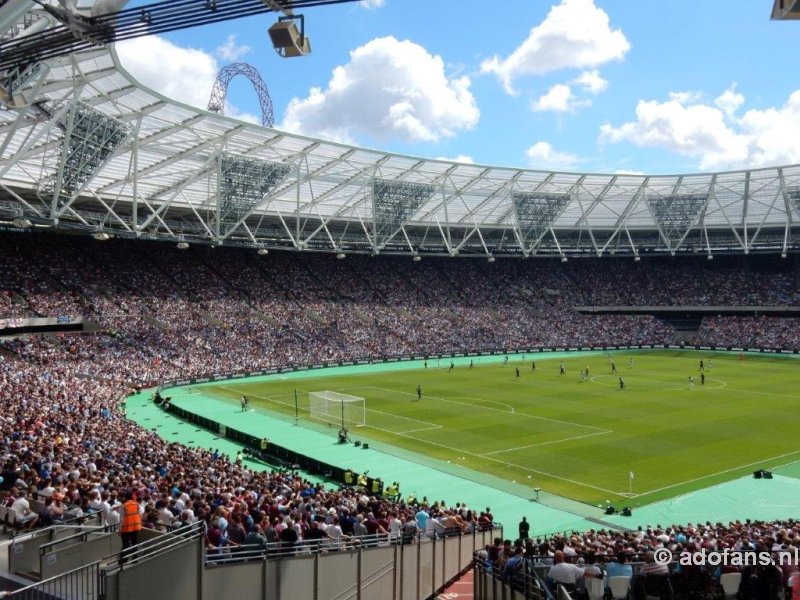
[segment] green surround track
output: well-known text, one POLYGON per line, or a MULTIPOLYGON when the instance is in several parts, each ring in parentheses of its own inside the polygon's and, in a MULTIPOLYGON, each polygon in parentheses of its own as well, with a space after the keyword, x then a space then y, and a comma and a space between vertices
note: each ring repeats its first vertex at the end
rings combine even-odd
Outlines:
MULTIPOLYGON (((262 409, 243 412, 230 399, 217 396, 209 389, 219 383, 212 383, 171 388, 170 393, 176 406, 259 437, 267 436, 276 444, 291 448, 322 461, 380 476, 385 481, 400 481, 404 497, 413 492, 432 501, 465 502, 476 511, 490 505, 496 520, 507 525, 507 537, 514 537, 517 523, 523 515, 528 517, 533 535, 604 527, 629 528, 657 524, 754 519, 787 519, 800 517, 800 461, 776 468, 773 480, 761 480, 745 477, 637 508, 632 517, 606 516, 596 507, 544 492, 540 492, 540 502, 532 501, 530 488, 463 467, 449 464, 386 444, 370 441, 370 450, 336 444, 335 431, 301 420, 299 426, 285 415, 262 409)), ((241 449, 240 445, 165 412, 152 403, 150 390, 128 399, 128 417, 143 427, 155 430, 164 440, 219 450, 233 456, 241 449)), ((248 382, 266 381, 273 378, 299 379, 421 368, 422 360, 339 367, 247 378, 248 382)), ((535 354, 537 360, 596 354, 588 352, 544 352, 535 354)), ((482 356, 481 363, 501 362, 504 356, 482 356)), ((453 359, 457 365, 469 363, 470 357, 453 359)), ((249 468, 264 469, 264 465, 245 461, 249 468)))

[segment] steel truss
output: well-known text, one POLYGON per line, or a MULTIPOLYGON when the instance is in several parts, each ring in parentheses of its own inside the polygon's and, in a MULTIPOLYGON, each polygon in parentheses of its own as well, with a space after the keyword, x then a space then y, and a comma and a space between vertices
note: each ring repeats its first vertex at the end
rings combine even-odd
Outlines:
POLYGON ((324 141, 266 128, 182 105, 142 86, 124 71, 112 49, 94 49, 48 61, 19 84, 15 96, 25 102, 0 107, 0 226, 13 222, 129 237, 315 251, 496 256, 559 256, 662 253, 666 254, 763 251, 788 253, 800 248, 800 165, 721 173, 656 176, 551 172, 456 163, 411 157, 324 141))
POLYGON ((532 192, 514 192, 512 196, 513 207, 518 225, 521 245, 526 253, 535 250, 549 230, 552 224, 572 200, 572 195, 563 193, 532 192))
POLYGON ((261 124, 266 127, 274 127, 274 114, 272 101, 266 84, 256 68, 246 63, 232 63, 221 69, 214 83, 208 105, 208 110, 223 115, 224 111, 229 84, 235 77, 241 75, 247 78, 252 84, 256 92, 261 110, 261 124))
POLYGON ((372 182, 373 220, 374 243, 377 248, 382 248, 399 233, 404 224, 423 204, 429 200, 436 190, 435 186, 399 181, 393 181, 374 178, 372 182))
MULTIPOLYGON (((58 171, 40 182, 40 189, 45 196, 52 197, 53 213, 59 217, 118 147, 122 145, 129 133, 129 128, 108 116, 79 101, 73 101, 71 109, 67 111, 57 109, 49 113, 55 124, 64 134, 60 152, 61 158, 58 171), (52 113, 58 113, 60 117, 52 118, 52 113)), ((39 110, 46 111, 40 105, 39 110)))
POLYGON ((677 248, 683 240, 698 217, 707 204, 709 198, 707 194, 679 194, 681 195, 658 196, 647 196, 647 201, 665 242, 671 251, 677 248))
POLYGON ((291 169, 288 165, 280 163, 272 163, 224 153, 219 159, 218 194, 218 223, 223 227, 227 227, 226 235, 240 225, 243 219, 261 200, 291 169))

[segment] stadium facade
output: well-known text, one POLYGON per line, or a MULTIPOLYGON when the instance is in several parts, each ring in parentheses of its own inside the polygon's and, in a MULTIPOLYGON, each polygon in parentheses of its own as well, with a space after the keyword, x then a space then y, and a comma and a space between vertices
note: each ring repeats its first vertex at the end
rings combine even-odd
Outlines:
MULTIPOLYGON (((787 254, 800 246, 795 224, 800 215, 800 165, 706 174, 660 175, 571 173, 475 165, 412 157, 325 141, 258 126, 181 104, 147 88, 126 72, 113 48, 98 47, 36 64, 6 78, 0 121, 0 224, 82 231, 96 235, 315 251, 466 256, 547 256, 773 252, 787 254)), ((35 25, 42 10, 32 3, 29 13, 4 34, 6 41, 35 25)))

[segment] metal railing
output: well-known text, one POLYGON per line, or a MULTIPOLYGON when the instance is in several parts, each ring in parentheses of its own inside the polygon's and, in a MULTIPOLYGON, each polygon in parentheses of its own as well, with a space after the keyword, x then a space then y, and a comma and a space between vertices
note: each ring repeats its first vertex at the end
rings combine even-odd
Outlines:
MULTIPOLYGON (((540 574, 532 568, 533 562, 524 559, 518 566, 510 572, 498 572, 491 563, 479 552, 473 554, 475 599, 495 597, 507 598, 511 595, 506 592, 512 591, 528 600, 556 600, 556 598, 540 574), (499 597, 497 592, 498 588, 500 592, 499 597)), ((560 596, 558 600, 562 600, 560 596)))
MULTIPOLYGON (((307 555, 326 552, 331 552, 427 543, 448 538, 463 537, 477 537, 478 529, 465 532, 451 531, 430 534, 419 531, 411 535, 401 533, 377 534, 361 536, 344 536, 339 539, 324 538, 317 540, 300 540, 296 542, 278 542, 254 545, 229 545, 205 550, 205 563, 209 566, 240 562, 307 555)), ((488 530, 502 531, 502 524, 495 523, 488 530)))
POLYGON ((102 561, 98 561, 60 575, 14 591, 6 592, 0 592, 0 599, 27 600, 43 600, 47 599, 74 600, 100 600, 106 596, 106 576, 102 561))
POLYGON ((10 598, 16 600, 40 600, 57 598, 61 600, 102 600, 106 594, 107 577, 114 572, 156 557, 176 548, 184 546, 187 542, 201 538, 205 535, 205 522, 200 522, 191 526, 177 529, 141 543, 134 547, 109 557, 14 591, 0 593, 0 599, 10 598))

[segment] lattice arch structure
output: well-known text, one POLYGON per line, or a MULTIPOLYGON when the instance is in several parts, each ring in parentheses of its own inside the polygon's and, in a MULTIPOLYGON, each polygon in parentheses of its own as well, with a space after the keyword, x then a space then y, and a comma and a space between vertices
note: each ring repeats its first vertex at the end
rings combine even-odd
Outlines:
POLYGON ((271 97, 265 82, 256 68, 246 63, 232 63, 221 69, 213 86, 207 109, 218 114, 223 114, 229 85, 234 78, 240 75, 245 76, 252 84, 257 94, 262 113, 261 124, 266 127, 274 127, 274 112, 271 97))

